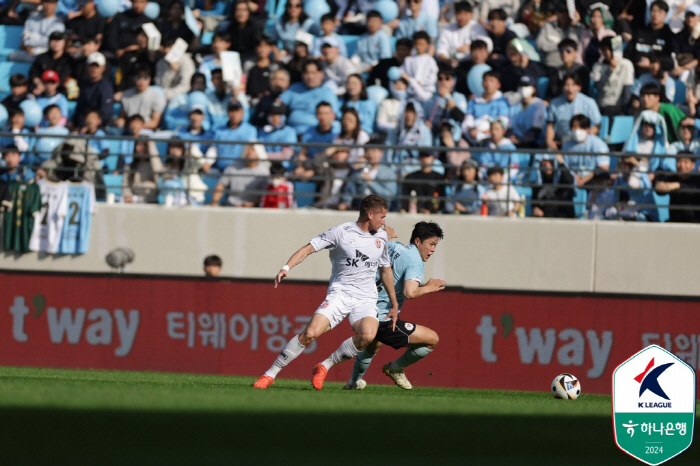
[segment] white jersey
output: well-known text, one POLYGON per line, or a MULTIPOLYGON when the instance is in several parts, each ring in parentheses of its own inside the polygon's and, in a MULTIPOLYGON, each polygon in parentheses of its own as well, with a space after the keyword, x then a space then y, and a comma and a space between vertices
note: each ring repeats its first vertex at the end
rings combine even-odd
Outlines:
POLYGON ((58 183, 54 183, 43 179, 36 182, 40 188, 42 203, 42 208, 36 215, 33 229, 29 244, 29 249, 33 251, 37 251, 52 253, 57 253, 60 244, 61 234, 64 222, 67 212, 68 186, 66 182, 58 183))
POLYGON ((377 300, 377 289, 375 281, 376 272, 379 267, 387 267, 391 265, 388 253, 388 238, 385 230, 380 230, 373 235, 360 229, 354 221, 336 226, 312 239, 310 243, 315 250, 330 249, 329 256, 332 266, 332 274, 328 292, 341 291, 355 298, 377 300))

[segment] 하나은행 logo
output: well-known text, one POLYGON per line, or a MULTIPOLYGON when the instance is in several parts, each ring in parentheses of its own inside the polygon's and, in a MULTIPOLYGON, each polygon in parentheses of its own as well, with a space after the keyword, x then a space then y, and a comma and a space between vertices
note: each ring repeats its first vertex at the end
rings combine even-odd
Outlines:
POLYGON ((696 399, 696 386, 695 373, 692 367, 672 353, 657 345, 650 345, 617 366, 612 375, 612 403, 614 436, 617 446, 627 454, 647 464, 654 465, 660 464, 678 455, 688 448, 692 442, 694 427, 696 399))

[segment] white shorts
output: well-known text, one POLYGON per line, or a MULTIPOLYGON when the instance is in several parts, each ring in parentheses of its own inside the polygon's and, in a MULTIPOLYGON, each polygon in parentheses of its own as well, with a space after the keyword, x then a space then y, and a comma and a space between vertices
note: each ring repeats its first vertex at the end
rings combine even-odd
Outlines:
POLYGON ((315 312, 324 316, 329 320, 331 328, 335 327, 347 316, 352 327, 356 322, 366 317, 371 317, 378 320, 376 305, 376 299, 358 298, 354 298, 341 293, 333 292, 328 295, 315 312))

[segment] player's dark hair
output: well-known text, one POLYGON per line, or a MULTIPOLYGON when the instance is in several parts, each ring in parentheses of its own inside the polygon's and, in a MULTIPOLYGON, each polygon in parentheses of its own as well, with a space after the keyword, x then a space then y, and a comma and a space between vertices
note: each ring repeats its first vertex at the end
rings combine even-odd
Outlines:
POLYGON ((210 266, 217 266, 221 267, 222 266, 222 262, 221 258, 217 255, 208 255, 204 260, 204 265, 205 267, 210 266))
POLYGON ((359 210, 361 216, 365 216, 371 211, 376 212, 382 209, 388 209, 388 202, 383 198, 377 195, 371 194, 362 199, 359 210))
POLYGON ((571 118, 570 123, 570 128, 572 128, 574 124, 574 123, 578 123, 578 126, 583 129, 589 129, 591 125, 591 120, 586 116, 582 114, 576 114, 571 118))
POLYGON ((421 243, 426 240, 435 237, 442 240, 444 236, 443 231, 437 223, 421 221, 415 225, 411 235, 410 244, 415 244, 415 239, 419 239, 421 243))
POLYGON ((430 43, 431 41, 429 34, 425 31, 418 31, 413 34, 412 38, 414 43, 419 40, 424 40, 430 43))

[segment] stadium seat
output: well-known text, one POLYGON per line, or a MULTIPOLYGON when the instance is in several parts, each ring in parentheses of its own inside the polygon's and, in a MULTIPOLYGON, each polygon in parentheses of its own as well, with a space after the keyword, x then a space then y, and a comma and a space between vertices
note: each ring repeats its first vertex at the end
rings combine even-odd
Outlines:
POLYGON ((653 193, 655 202, 655 204, 660 207, 657 208, 660 222, 667 222, 669 218, 670 214, 668 206, 670 202, 670 195, 666 194, 664 195, 660 195, 655 192, 653 193))
POLYGON ((68 120, 72 120, 73 117, 75 113, 77 105, 77 101, 73 100, 74 101, 68 101, 68 114, 67 116, 68 120))
POLYGON ((0 59, 5 61, 11 52, 19 50, 21 44, 23 27, 21 26, 0 26, 0 59))
POLYGON ((675 87, 674 104, 677 105, 686 103, 686 87, 685 83, 681 80, 675 80, 675 87))
POLYGON ((611 145, 614 144, 622 144, 630 137, 634 123, 634 116, 622 115, 620 116, 615 116, 612 123, 609 136, 606 142, 611 145))
POLYGON ((119 174, 104 174, 103 177, 107 193, 114 193, 117 199, 121 196, 123 177, 123 175, 119 174))
POLYGON ((315 196, 305 195, 302 194, 307 194, 316 193, 316 183, 312 182, 308 182, 296 181, 294 184, 295 200, 296 198, 297 207, 306 207, 312 205, 315 201, 315 196), (301 196, 297 195, 301 193, 301 196))
POLYGON ((588 194, 588 192, 586 189, 576 188, 575 191, 575 195, 573 199, 574 205, 575 214, 575 218, 583 218, 584 211, 586 210, 586 206, 588 194))
POLYGON ((547 89, 549 84, 549 78, 547 77, 540 77, 537 81, 537 93, 538 97, 543 98, 546 94, 547 89))
POLYGON ((211 45, 211 44, 213 40, 214 33, 213 31, 209 31, 202 34, 200 41, 201 45, 211 45))
POLYGON ((119 151, 121 140, 108 140, 107 142, 109 149, 109 154, 103 161, 103 166, 107 168, 108 172, 112 172, 116 170, 118 165, 119 159, 119 151))
POLYGON ((348 58, 352 57, 356 51, 358 41, 360 36, 352 35, 340 35, 341 39, 345 42, 348 56, 348 58))
POLYGON ((599 132, 598 136, 603 140, 607 140, 609 133, 610 126, 609 117, 607 116, 602 116, 601 119, 601 123, 599 132))
POLYGON ((217 184, 218 184, 219 178, 214 176, 202 176, 202 179, 208 188, 207 192, 205 194, 205 205, 208 205, 212 202, 213 192, 217 184))
POLYGON ((10 92, 10 88, 9 81, 10 76, 14 74, 22 74, 27 76, 31 65, 30 63, 10 62, 0 62, 0 92, 10 92))

